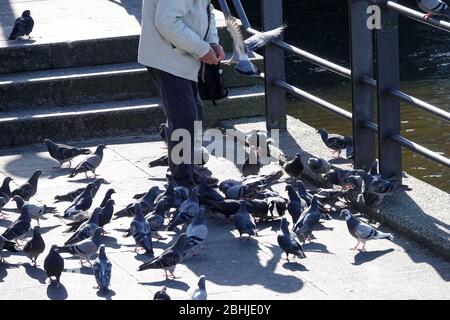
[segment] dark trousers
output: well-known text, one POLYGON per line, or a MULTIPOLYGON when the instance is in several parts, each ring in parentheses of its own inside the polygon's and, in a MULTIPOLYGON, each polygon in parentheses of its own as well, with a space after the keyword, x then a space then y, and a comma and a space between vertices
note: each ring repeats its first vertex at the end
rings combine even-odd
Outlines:
POLYGON ((194 155, 193 151, 194 147, 194 121, 201 121, 203 117, 203 104, 198 92, 197 82, 178 77, 158 69, 147 67, 148 70, 155 84, 158 93, 161 99, 161 105, 167 119, 166 124, 166 134, 168 146, 169 166, 171 174, 175 181, 180 182, 191 180, 193 172, 194 155), (173 148, 179 141, 171 141, 172 132, 177 129, 185 129, 190 133, 191 141, 191 158, 189 163, 182 163, 177 165, 172 162, 171 155, 173 148))

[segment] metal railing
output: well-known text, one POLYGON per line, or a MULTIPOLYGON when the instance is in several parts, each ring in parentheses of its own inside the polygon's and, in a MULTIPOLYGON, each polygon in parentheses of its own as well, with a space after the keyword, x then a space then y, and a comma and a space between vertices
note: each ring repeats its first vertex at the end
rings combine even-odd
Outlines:
MULTIPOLYGON (((351 70, 310 53, 278 39, 265 47, 265 61, 266 122, 268 128, 286 129, 286 92, 287 92, 353 122, 354 162, 356 168, 368 169, 376 157, 375 133, 377 133, 380 171, 383 175, 397 181, 402 182, 402 159, 401 148, 403 147, 445 166, 450 167, 450 160, 442 155, 409 140, 400 134, 400 102, 430 113, 446 121, 450 121, 450 113, 406 93, 400 90, 399 61, 398 18, 399 14, 450 33, 450 23, 445 21, 432 18, 426 19, 424 14, 399 4, 396 0, 391 1, 369 0, 348 0, 349 6, 351 61, 351 70), (286 82, 285 75, 284 54, 285 50, 309 62, 352 80, 352 113, 343 109, 286 82), (381 28, 372 30, 367 27, 367 8, 375 3, 381 8, 381 28), (378 124, 374 122, 376 110, 378 114, 378 124), (376 100, 377 108, 373 107, 376 100)), ((261 0, 263 29, 269 30, 283 24, 283 0, 261 0)), ((232 0, 233 4, 245 30, 250 34, 257 34, 261 32, 252 28, 240 0, 232 0)), ((218 0, 224 14, 231 14, 226 0, 218 0)))

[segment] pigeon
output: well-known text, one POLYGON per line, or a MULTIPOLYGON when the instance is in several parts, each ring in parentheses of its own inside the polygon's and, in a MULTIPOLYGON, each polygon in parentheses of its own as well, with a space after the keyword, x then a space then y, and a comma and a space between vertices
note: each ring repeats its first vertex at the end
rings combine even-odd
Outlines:
POLYGON ((33 230, 33 235, 31 239, 27 241, 24 247, 23 246, 23 250, 26 254, 33 264, 34 266, 38 265, 36 261, 39 256, 40 255, 44 252, 45 248, 45 243, 40 233, 40 229, 39 226, 35 226, 33 230))
POLYGON ((289 261, 289 253, 301 259, 307 258, 304 252, 300 242, 296 234, 289 230, 289 223, 286 218, 281 218, 280 228, 277 237, 277 241, 281 249, 285 252, 287 261, 289 261))
POLYGON ((149 189, 149 191, 139 199, 132 203, 128 205, 123 209, 115 213, 114 216, 116 217, 115 219, 126 216, 134 216, 134 205, 136 202, 140 204, 144 215, 150 213, 155 207, 155 201, 157 198, 163 191, 156 186, 154 186, 149 189))
POLYGON ((196 214, 198 214, 200 208, 199 203, 198 192, 199 188, 196 187, 192 189, 190 197, 182 203, 176 212, 174 216, 167 227, 167 231, 173 231, 176 226, 189 223, 196 214))
POLYGON ((105 251, 105 245, 101 244, 99 248, 99 254, 98 258, 94 261, 93 266, 94 273, 96 281, 98 285, 97 289, 98 288, 101 292, 106 293, 109 291, 109 287, 111 279, 112 264, 107 257, 105 251))
POLYGON ((417 0, 417 4, 420 9, 427 13, 424 17, 425 20, 427 20, 433 16, 443 16, 447 18, 450 18, 450 9, 448 5, 444 2, 441 0, 417 0))
POLYGON ((34 25, 34 21, 32 17, 31 18, 31 14, 30 10, 27 10, 23 11, 22 16, 16 19, 14 25, 13 29, 8 39, 11 40, 15 40, 19 37, 28 36, 29 40, 30 38, 30 33, 32 32, 34 25))
POLYGON ((127 236, 132 235, 135 240, 136 245, 134 252, 137 253, 138 247, 142 247, 145 251, 146 254, 150 256, 154 256, 151 231, 150 225, 143 215, 142 208, 139 203, 135 203, 134 208, 135 213, 134 218, 131 223, 127 236))
POLYGON ((392 241, 394 239, 393 235, 389 233, 385 233, 378 231, 370 225, 366 224, 355 218, 349 210, 343 209, 341 213, 345 218, 348 230, 353 237, 357 239, 357 245, 351 250, 356 250, 365 251, 365 247, 366 241, 376 239, 388 239, 392 241), (360 243, 362 243, 362 247, 360 250, 359 247, 360 243))
POLYGON ((323 174, 328 172, 331 168, 331 164, 326 160, 322 158, 309 158, 307 163, 310 170, 317 174, 323 174))
POLYGON ((355 170, 348 170, 336 168, 335 168, 333 169, 332 169, 327 173, 323 176, 323 180, 327 183, 340 186, 344 188, 344 189, 353 188, 355 187, 354 183, 356 182, 352 179, 350 177, 355 175, 358 172, 355 170))
POLYGON ((166 201, 167 200, 163 199, 158 202, 158 203, 154 212, 150 213, 147 215, 145 217, 149 225, 151 230, 155 235, 158 240, 164 240, 165 238, 160 235, 159 236, 158 230, 159 232, 162 228, 164 224, 166 207, 167 207, 166 201))
POLYGON ((97 174, 95 172, 98 167, 101 163, 103 158, 103 151, 106 147, 105 145, 101 144, 100 144, 96 149, 94 153, 88 156, 81 162, 70 172, 69 177, 72 178, 76 176, 77 174, 81 173, 85 173, 86 178, 88 178, 87 172, 92 172, 96 178, 97 174))
POLYGON ((49 153, 51 157, 59 162, 59 168, 61 168, 64 163, 69 162, 69 168, 71 167, 72 161, 74 158, 80 155, 87 155, 91 153, 90 149, 83 148, 79 148, 62 144, 55 144, 52 140, 48 139, 44 139, 44 142, 47 147, 49 153))
POLYGON ((17 247, 15 243, 7 239, 1 235, 0 236, 0 263, 4 263, 5 261, 5 260, 2 255, 2 253, 4 249, 11 252, 19 252, 19 248, 17 247))
POLYGON ((102 227, 98 227, 90 238, 84 240, 78 243, 68 246, 58 247, 59 253, 68 253, 72 255, 80 257, 80 264, 83 265, 83 260, 86 260, 92 268, 92 264, 90 259, 98 250, 101 243, 101 238, 103 231, 102 227))
POLYGON ((347 158, 351 157, 353 154, 353 141, 352 137, 339 135, 340 134, 329 134, 326 129, 322 128, 316 132, 320 133, 322 141, 324 142, 326 146, 334 151, 333 154, 334 158, 339 158, 342 150, 346 150, 346 154, 347 158))
POLYGON ((169 160, 167 155, 164 155, 160 157, 149 162, 148 165, 150 168, 162 166, 168 166, 169 164, 169 160))
POLYGON ((193 218, 191 222, 186 229, 187 239, 186 245, 184 249, 184 258, 191 255, 194 256, 198 255, 198 249, 205 249, 202 245, 206 238, 208 233, 208 229, 205 223, 205 209, 201 208, 197 215, 193 218))
POLYGON ((240 239, 241 239, 243 234, 247 234, 250 240, 251 236, 258 235, 256 230, 256 226, 255 221, 253 217, 248 211, 247 206, 247 202, 241 199, 240 203, 240 207, 236 214, 234 216, 234 224, 240 235, 240 239))
POLYGON ((287 208, 287 200, 279 196, 275 196, 277 197, 270 197, 265 199, 265 200, 268 204, 268 211, 273 219, 275 217, 280 217, 284 215, 287 208))
POLYGON ((16 196, 13 196, 12 200, 16 202, 17 208, 19 210, 21 210, 24 205, 27 205, 30 214, 30 218, 33 219, 37 220, 37 224, 39 225, 39 220, 43 215, 51 212, 55 212, 56 208, 54 207, 48 207, 45 205, 41 205, 41 206, 29 203, 30 202, 26 202, 18 195, 14 195, 16 196))
POLYGON ((321 215, 319 209, 317 196, 315 195, 312 199, 311 204, 308 208, 304 210, 294 228, 294 232, 301 238, 305 241, 308 240, 315 239, 313 235, 312 236, 312 231, 315 225, 319 222, 321 215))
POLYGON ((153 300, 171 300, 170 296, 167 293, 167 287, 163 286, 162 285, 161 289, 154 294, 153 300))
POLYGON ((246 158, 242 167, 242 176, 245 177, 252 175, 258 175, 260 170, 262 166, 259 155, 259 150, 255 147, 250 147, 250 148, 248 156, 246 158))
POLYGON ((240 206, 240 202, 238 200, 228 199, 224 199, 220 201, 207 200, 206 203, 209 209, 213 211, 221 214, 228 218, 236 213, 240 206))
POLYGON ((203 203, 207 200, 220 201, 224 199, 225 198, 216 191, 207 185, 207 177, 203 175, 200 179, 199 190, 199 198, 201 203, 203 203))
POLYGON ((357 174, 361 176, 363 181, 362 188, 363 192, 367 192, 375 194, 379 196, 383 196, 392 194, 395 190, 395 185, 390 181, 383 178, 379 175, 373 176, 368 174, 362 170, 357 170, 357 174))
POLYGON ((99 215, 101 214, 102 210, 101 208, 95 208, 92 214, 87 221, 82 224, 68 240, 64 243, 65 245, 66 246, 74 244, 89 238, 93 235, 95 231, 99 226, 99 215))
POLYGON ((10 183, 13 179, 10 177, 5 177, 2 184, 0 188, 0 197, 5 199, 5 203, 8 203, 10 199, 13 195, 10 188, 10 183))
MULTIPOLYGON (((64 195, 58 195, 54 197, 55 199, 55 203, 60 202, 71 202, 81 195, 86 188, 87 187, 82 187, 84 188, 79 188, 68 193, 64 195)), ((98 178, 91 183, 96 187, 92 189, 91 193, 93 199, 95 197, 99 189, 102 184, 109 184, 106 180, 102 178, 98 178)))
POLYGON ((225 192, 225 194, 226 198, 231 199, 237 200, 248 197, 252 195, 257 191, 259 187, 256 185, 247 185, 240 184, 229 187, 225 192))
POLYGON ((294 159, 290 161, 285 162, 281 161, 284 170, 290 177, 294 179, 298 179, 304 169, 304 166, 301 159, 300 153, 296 153, 294 159))
POLYGON ((26 234, 30 229, 30 224, 31 220, 29 210, 27 205, 26 205, 24 206, 23 206, 19 217, 16 221, 12 222, 8 228, 3 232, 2 236, 8 240, 16 240, 16 242, 26 234))
POLYGON ((206 277, 205 275, 200 275, 198 283, 196 287, 194 287, 190 288, 187 292, 186 300, 207 300, 207 293, 205 285, 206 277))
POLYGON ((64 212, 64 217, 69 218, 73 218, 80 215, 85 215, 92 205, 92 191, 95 187, 93 183, 90 183, 85 189, 72 203, 64 212))
POLYGON ((289 200, 289 202, 287 206, 287 209, 292 218, 292 221, 294 225, 297 223, 303 211, 306 209, 307 205, 306 201, 300 197, 297 193, 295 189, 292 185, 286 185, 286 190, 288 194, 289 200))
POLYGON ((10 214, 6 214, 2 212, 2 211, 4 207, 7 203, 6 199, 2 197, 0 197, 0 217, 8 217, 9 215, 10 214))
POLYGON ((50 280, 50 283, 53 283, 52 277, 55 277, 56 285, 57 288, 61 287, 60 286, 60 278, 62 273, 64 269, 64 260, 59 253, 56 245, 52 245, 52 246, 49 252, 44 261, 44 269, 46 272, 47 278, 51 279, 50 280))
POLYGON ((37 190, 38 180, 40 176, 43 172, 40 170, 36 170, 33 174, 28 180, 28 181, 12 192, 12 196, 17 195, 21 196, 25 201, 29 201, 31 197, 32 197, 36 194, 37 190))
POLYGON ((261 72, 250 60, 249 55, 253 55, 253 51, 259 49, 280 36, 286 26, 282 26, 273 30, 257 34, 244 41, 240 27, 236 19, 230 15, 226 15, 225 18, 227 29, 233 40, 233 54, 231 59, 223 62, 226 64, 237 63, 235 70, 239 73, 248 76, 259 76, 261 72))
POLYGON ((239 185, 241 185, 241 182, 237 180, 231 179, 227 179, 221 182, 220 182, 218 187, 220 191, 221 191, 224 193, 231 187, 239 185))
MULTIPOLYGON (((256 199, 252 199, 247 201, 247 208, 250 213, 256 218, 259 218, 259 220, 263 220, 263 219, 267 218, 269 210, 269 205, 266 200, 256 199)), ((236 202, 239 204, 238 200, 236 202)))
POLYGON ((277 182, 279 178, 281 178, 283 174, 283 170, 279 170, 269 174, 259 175, 253 175, 245 177, 241 182, 241 184, 253 187, 259 186, 260 187, 267 187, 277 182))
POLYGON ((168 248, 159 256, 139 266, 138 271, 141 271, 149 269, 164 269, 166 279, 170 279, 166 271, 169 271, 171 279, 175 279, 174 271, 177 264, 181 262, 183 258, 183 250, 185 247, 187 240, 187 235, 183 232, 178 238, 175 243, 168 248))
MULTIPOLYGON (((114 208, 115 203, 113 199, 109 199, 106 203, 106 205, 104 206, 99 214, 99 219, 98 226, 103 227, 110 222, 113 214, 114 208)), ((86 218, 68 223, 69 229, 66 230, 65 233, 72 232, 76 231, 80 226, 89 220, 89 217, 86 217, 86 218)), ((108 232, 103 232, 106 233, 108 232)))
POLYGON ((330 189, 320 188, 316 190, 315 194, 317 198, 332 204, 334 205, 335 202, 343 198, 347 195, 349 191, 347 190, 342 190, 330 189))

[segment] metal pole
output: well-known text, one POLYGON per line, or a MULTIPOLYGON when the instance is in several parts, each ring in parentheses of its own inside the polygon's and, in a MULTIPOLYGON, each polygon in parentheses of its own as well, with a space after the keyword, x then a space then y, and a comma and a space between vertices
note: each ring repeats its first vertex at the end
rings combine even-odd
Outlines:
POLYGON ((245 29, 247 29, 251 27, 251 26, 245 11, 240 0, 232 0, 237 13, 241 21, 244 28, 245 29))
MULTIPOLYGON (((286 92, 281 88, 275 85, 274 81, 278 80, 285 81, 285 73, 284 50, 272 44, 270 44, 265 47, 265 54, 264 58, 265 68, 265 87, 266 109, 266 122, 267 130, 274 129, 286 129, 287 125, 286 120, 286 92)), ((282 0, 262 0, 262 6, 263 26, 264 30, 270 30, 283 24, 283 5, 282 0)))
POLYGON ((378 138, 380 164, 380 170, 383 175, 401 182, 402 176, 402 161, 401 146, 388 138, 392 135, 400 135, 401 126, 400 123, 400 101, 390 94, 391 89, 398 90, 400 81, 399 70, 399 46, 398 23, 398 13, 383 7, 381 9, 381 29, 376 29, 376 43, 377 81, 378 113, 378 121, 379 125, 378 138))
POLYGON ((352 103, 353 125, 354 161, 354 167, 368 170, 373 162, 376 158, 376 153, 375 138, 373 132, 361 124, 374 120, 374 97, 373 90, 362 81, 363 76, 373 78, 374 71, 373 54, 373 31, 367 27, 367 20, 369 16, 366 9, 372 4, 369 0, 349 0, 350 33, 351 37, 350 40, 352 73, 352 103))
POLYGON ((226 15, 231 15, 231 12, 229 8, 228 4, 226 0, 218 0, 219 4, 221 8, 221 11, 226 15))

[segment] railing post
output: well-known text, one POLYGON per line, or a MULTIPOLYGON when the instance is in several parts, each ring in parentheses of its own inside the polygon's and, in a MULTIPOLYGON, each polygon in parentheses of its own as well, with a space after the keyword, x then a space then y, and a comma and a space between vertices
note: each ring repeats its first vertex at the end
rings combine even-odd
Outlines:
POLYGON ((372 131, 363 125, 367 121, 374 121, 374 96, 373 89, 367 85, 362 80, 363 75, 372 78, 374 77, 373 43, 373 30, 367 26, 367 21, 369 17, 367 10, 372 3, 370 0, 349 0, 350 34, 351 61, 352 79, 352 111, 354 151, 354 164, 356 168, 367 170, 375 159, 376 157, 375 137, 372 131))
MULTIPOLYGON (((276 80, 285 80, 285 73, 284 50, 272 44, 265 46, 265 55, 264 59, 265 67, 265 88, 266 110, 266 122, 267 130, 274 129, 286 129, 286 93, 284 89, 276 86, 273 82, 276 80)), ((283 24, 283 0, 262 0, 262 13, 263 29, 266 31, 278 27, 283 24)))
MULTIPOLYGON (((377 92, 378 104, 378 114, 379 130, 378 135, 380 170, 384 177, 394 179, 401 182, 402 176, 402 161, 401 146, 388 138, 390 134, 400 134, 401 127, 400 120, 400 101, 388 93, 390 89, 399 89, 400 82, 399 67, 399 45, 398 22, 398 14, 394 11, 382 5, 381 12, 381 29, 376 29, 375 33, 376 37, 377 92)), ((398 3, 398 0, 393 1, 398 3)))

